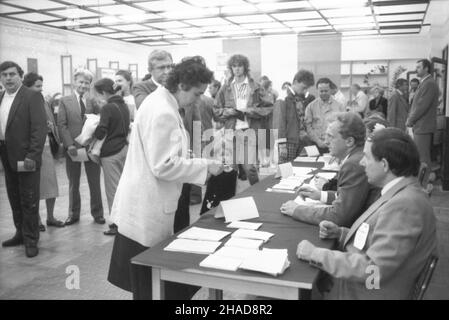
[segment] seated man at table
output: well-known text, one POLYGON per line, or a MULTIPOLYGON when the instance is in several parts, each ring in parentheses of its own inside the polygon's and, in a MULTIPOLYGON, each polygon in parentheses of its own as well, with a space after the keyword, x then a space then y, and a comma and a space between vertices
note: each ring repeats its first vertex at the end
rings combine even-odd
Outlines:
POLYGON ((282 213, 293 217, 294 219, 309 223, 318 225, 322 220, 329 220, 339 225, 349 227, 369 206, 377 197, 379 191, 368 183, 366 175, 363 168, 359 163, 363 155, 363 148, 365 141, 365 136, 366 130, 362 119, 358 114, 351 112, 340 113, 336 116, 337 121, 331 122, 326 132, 326 142, 329 148, 331 155, 341 160, 342 164, 337 176, 337 191, 322 191, 310 186, 303 186, 299 190, 301 196, 310 198, 314 200, 319 200, 324 204, 328 204, 328 206, 316 206, 305 203, 304 205, 298 204, 294 201, 289 201, 283 204, 280 209, 282 213))
POLYGON ((348 229, 327 221, 320 222, 320 238, 338 239, 339 250, 332 250, 316 247, 306 240, 301 241, 296 249, 298 258, 307 261, 323 270, 333 277, 334 284, 326 299, 410 299, 417 279, 431 254, 437 254, 436 224, 432 206, 426 194, 422 191, 416 178, 420 167, 419 154, 415 144, 409 135, 396 128, 386 128, 373 133, 366 143, 361 163, 364 167, 370 183, 382 188, 381 197, 367 209, 357 221, 348 229))

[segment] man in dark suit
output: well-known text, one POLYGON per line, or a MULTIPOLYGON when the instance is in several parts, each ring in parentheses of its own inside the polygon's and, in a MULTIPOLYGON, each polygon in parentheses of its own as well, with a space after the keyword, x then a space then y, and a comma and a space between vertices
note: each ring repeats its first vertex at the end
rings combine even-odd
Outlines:
POLYGON ((375 201, 379 194, 379 189, 369 184, 364 169, 359 163, 363 156, 363 149, 365 141, 366 130, 363 121, 359 115, 354 112, 346 112, 337 115, 337 120, 331 123, 328 128, 326 134, 327 136, 326 141, 329 147, 330 154, 343 162, 337 176, 337 191, 321 191, 315 188, 308 186, 300 187, 300 194, 305 197, 320 201, 328 206, 319 205, 315 206, 298 204, 294 201, 289 201, 281 206, 281 212, 297 220, 318 225, 321 221, 326 220, 331 221, 341 226, 350 227, 359 216, 375 201))
POLYGON ((39 226, 39 197, 41 157, 47 133, 47 125, 43 98, 40 94, 29 89, 22 85, 23 70, 15 62, 5 61, 0 66, 0 73, 1 81, 7 90, 0 95, 0 156, 5 172, 6 187, 16 229, 16 234, 10 239, 2 243, 3 248, 25 244, 25 252, 28 257, 33 257, 38 254, 39 226))
MULTIPOLYGON (((432 136, 436 128, 436 116, 438 104, 439 90, 438 86, 431 75, 431 65, 430 61, 426 59, 422 59, 417 62, 417 75, 422 79, 415 94, 413 100, 409 115, 407 119, 406 126, 413 129, 413 136, 420 155, 420 161, 426 163, 430 169, 431 166, 431 158, 430 154, 431 150, 432 136)), ((424 181, 427 181, 427 177, 424 177, 424 181)))
MULTIPOLYGON (((86 113, 95 113, 93 101, 86 97, 92 81, 92 76, 88 70, 82 70, 75 73, 75 92, 71 95, 61 98, 60 103, 58 117, 57 121, 61 139, 66 150, 66 170, 69 181, 69 216, 65 223, 67 226, 78 222, 80 217, 81 205, 81 201, 79 189, 81 170, 81 162, 76 162, 72 160, 70 156, 76 156, 78 152, 77 150, 82 147, 74 139, 81 133, 86 113)), ((105 223, 101 194, 100 179, 101 167, 94 162, 89 160, 84 163, 87 178, 90 192, 91 215, 94 217, 94 221, 99 224, 105 223)))
POLYGON ((395 86, 396 89, 391 96, 388 103, 388 109, 387 120, 390 126, 398 128, 405 132, 406 132, 406 128, 405 124, 408 116, 409 110, 409 106, 407 96, 408 87, 409 85, 407 80, 401 78, 396 81, 395 86))
POLYGON ((136 83, 132 89, 133 95, 135 99, 136 107, 138 109, 142 103, 145 98, 151 93, 156 90, 158 86, 164 85, 167 78, 168 74, 171 70, 173 65, 173 60, 171 55, 169 52, 162 50, 155 50, 150 53, 148 60, 148 70, 151 77, 150 79, 136 83))

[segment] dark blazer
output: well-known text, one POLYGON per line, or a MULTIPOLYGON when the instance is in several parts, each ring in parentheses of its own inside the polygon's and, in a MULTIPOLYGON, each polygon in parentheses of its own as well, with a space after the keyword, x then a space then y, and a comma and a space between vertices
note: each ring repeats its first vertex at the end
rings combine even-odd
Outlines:
POLYGON ((139 82, 134 85, 133 86, 132 91, 133 97, 134 95, 136 105, 136 109, 138 109, 142 103, 145 98, 151 93, 157 89, 157 85, 154 83, 152 79, 147 80, 139 82))
POLYGON ((380 97, 379 100, 374 99, 370 100, 369 105, 369 110, 372 111, 377 111, 383 113, 385 117, 387 116, 388 108, 388 101, 386 98, 382 97, 380 97))
POLYGON ((292 217, 298 220, 316 225, 325 220, 331 221, 340 226, 350 227, 354 222, 377 198, 380 193, 379 189, 374 187, 368 183, 364 169, 359 163, 363 156, 363 147, 356 147, 351 153, 340 169, 337 175, 337 192, 333 191, 328 191, 327 206, 305 206, 301 205, 296 208, 292 217))
MULTIPOLYGON (((22 161, 26 158, 33 159, 36 163, 36 168, 39 168, 41 164, 41 158, 46 138, 47 130, 47 120, 44 105, 44 100, 41 94, 30 89, 22 85, 19 89, 10 109, 5 132, 5 138, 8 160, 12 169, 17 172, 17 162, 22 161)), ((3 92, 0 97, 0 104, 3 99, 5 93, 3 92)))
MULTIPOLYGON (((82 119, 80 106, 76 95, 72 94, 61 98, 57 120, 60 136, 61 139, 65 148, 75 144, 75 146, 80 147, 74 140, 77 136, 81 134, 82 128, 84 123, 84 119, 82 119)), ((92 113, 96 113, 92 99, 86 98, 86 114, 92 113)))
POLYGON ((410 107, 406 98, 402 93, 402 95, 396 90, 391 96, 389 100, 387 120, 390 126, 398 128, 406 132, 406 126, 405 126, 409 111, 410 107))
POLYGON ((438 86, 432 77, 430 76, 421 82, 413 98, 412 104, 406 125, 408 127, 413 127, 413 132, 417 134, 426 134, 433 133, 436 129, 436 117, 439 94, 439 90, 438 86))

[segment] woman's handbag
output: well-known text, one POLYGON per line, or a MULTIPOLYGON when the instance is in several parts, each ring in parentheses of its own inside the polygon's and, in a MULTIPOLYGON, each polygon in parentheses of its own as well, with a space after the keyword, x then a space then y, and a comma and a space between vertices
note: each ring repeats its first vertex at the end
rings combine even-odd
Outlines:
POLYGON ((52 132, 50 132, 49 134, 48 132, 49 143, 51 152, 54 158, 58 158, 60 154, 60 150, 61 146, 60 145, 57 141, 52 132))

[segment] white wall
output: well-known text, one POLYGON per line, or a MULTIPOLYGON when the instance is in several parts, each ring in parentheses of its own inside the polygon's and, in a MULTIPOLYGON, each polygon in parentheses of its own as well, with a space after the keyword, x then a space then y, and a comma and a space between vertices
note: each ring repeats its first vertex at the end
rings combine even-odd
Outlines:
POLYGON ((62 91, 61 55, 72 55, 72 62, 73 68, 86 65, 87 58, 98 58, 98 67, 109 68, 109 61, 119 61, 120 68, 128 69, 128 64, 138 63, 138 75, 141 79, 147 72, 147 57, 152 48, 136 44, 127 44, 120 41, 85 35, 79 33, 51 28, 4 18, 0 18, 0 61, 11 60, 17 62, 27 72, 27 58, 36 58, 38 62, 38 72, 44 77, 44 94, 51 94, 62 91))

